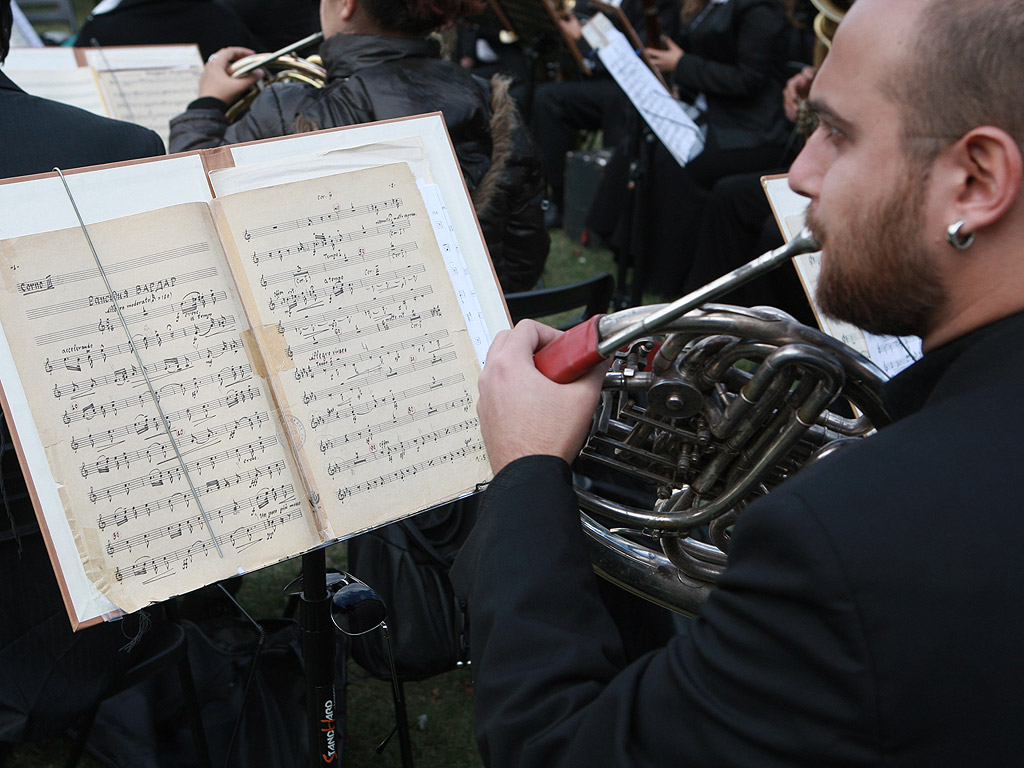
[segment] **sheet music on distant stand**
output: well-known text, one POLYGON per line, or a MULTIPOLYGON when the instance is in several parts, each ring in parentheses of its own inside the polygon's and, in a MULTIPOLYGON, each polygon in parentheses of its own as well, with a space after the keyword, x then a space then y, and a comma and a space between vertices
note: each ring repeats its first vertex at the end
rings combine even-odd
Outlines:
POLYGON ((143 125, 160 135, 166 146, 169 138, 169 119, 181 112, 196 95, 203 64, 197 45, 120 46, 79 48, 49 46, 41 48, 12 47, 3 68, 17 84, 28 93, 75 106, 97 114, 143 125))
MULTIPOLYGON (((846 344, 871 360, 890 377, 895 375, 922 356, 921 340, 917 337, 881 336, 869 333, 848 323, 836 320, 823 314, 814 300, 820 271, 820 252, 797 256, 793 261, 816 318, 822 330, 846 344)), ((803 227, 807 200, 790 189, 786 175, 775 175, 762 178, 762 183, 771 204, 784 239, 788 241, 803 227)))
POLYGON ((656 135, 682 167, 703 151, 704 139, 702 131, 687 113, 682 103, 675 99, 651 71, 630 44, 625 35, 617 29, 604 14, 597 13, 583 26, 583 35, 610 73, 656 135))
POLYGON ((67 185, 84 210, 85 228, 68 222, 71 201, 51 175, 0 185, 0 386, 25 473, 76 627, 264 566, 472 492, 491 478, 475 412, 476 381, 491 335, 508 326, 508 317, 440 116, 434 115, 66 174, 67 185), (135 184, 149 190, 150 202, 121 216, 116 198, 135 184), (296 180, 268 185, 268 170, 289 165, 296 180), (412 161, 380 164, 389 140, 412 161), (164 189, 193 175, 177 192, 164 189), (374 160, 358 163, 363 146, 374 160))

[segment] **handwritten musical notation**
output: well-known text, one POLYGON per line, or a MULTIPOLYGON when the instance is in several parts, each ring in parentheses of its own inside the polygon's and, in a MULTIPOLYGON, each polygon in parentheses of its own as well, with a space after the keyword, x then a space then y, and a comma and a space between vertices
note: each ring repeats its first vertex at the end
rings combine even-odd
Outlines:
POLYGON ((306 491, 294 482, 295 462, 285 443, 267 383, 256 374, 243 339, 249 327, 207 206, 196 204, 89 226, 89 233, 112 289, 107 289, 81 230, 63 230, 5 242, 0 248, 0 274, 6 278, 0 312, 4 328, 26 329, 24 333, 6 333, 74 533, 90 579, 122 609, 129 610, 280 559, 282 551, 304 551, 317 537, 306 491))
POLYGON ((425 206, 408 166, 401 164, 290 184, 287 199, 271 190, 258 190, 217 198, 222 220, 255 222, 232 230, 237 262, 252 289, 250 316, 265 358, 275 360, 271 377, 279 405, 297 425, 291 433, 308 476, 306 481, 325 503, 324 510, 335 530, 354 529, 349 521, 357 511, 362 528, 437 504, 486 480, 489 472, 475 416, 477 359, 425 206), (374 469, 386 461, 387 473, 374 469), (374 489, 372 498, 358 489, 374 489))
POLYGON ((303 552, 322 543, 408 515, 472 491, 491 477, 474 411, 479 362, 425 206, 409 167, 402 164, 262 189, 89 225, 95 258, 80 227, 0 241, 0 318, 47 461, 51 484, 56 486, 87 580, 125 612, 303 552))
POLYGON ((98 72, 97 76, 112 117, 143 125, 159 133, 166 147, 169 137, 169 120, 181 111, 181 107, 195 97, 202 68, 189 67, 185 68, 159 68, 106 70, 98 72))

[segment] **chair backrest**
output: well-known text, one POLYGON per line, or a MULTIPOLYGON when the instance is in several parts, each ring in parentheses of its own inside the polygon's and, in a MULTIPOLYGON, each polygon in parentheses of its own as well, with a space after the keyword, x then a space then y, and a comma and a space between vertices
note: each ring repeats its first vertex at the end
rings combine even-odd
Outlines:
POLYGON ((614 277, 609 273, 603 273, 586 280, 567 285, 522 292, 506 294, 505 298, 513 323, 525 318, 538 319, 555 317, 548 323, 563 330, 567 329, 595 315, 607 312, 613 295, 615 284, 614 277))
POLYGON ((77 34, 79 27, 73 5, 71 0, 17 0, 17 4, 23 14, 39 34, 52 40, 59 41, 77 34))

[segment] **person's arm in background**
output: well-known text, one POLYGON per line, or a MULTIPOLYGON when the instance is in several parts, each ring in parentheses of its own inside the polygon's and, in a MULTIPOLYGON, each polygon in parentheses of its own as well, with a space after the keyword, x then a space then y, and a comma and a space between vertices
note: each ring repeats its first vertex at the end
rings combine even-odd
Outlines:
POLYGON ((715 61, 685 50, 673 41, 667 40, 668 50, 644 49, 652 62, 660 71, 671 74, 670 82, 684 93, 699 93, 743 97, 757 92, 771 75, 776 57, 776 43, 785 28, 785 16, 768 5, 758 4, 740 14, 736 35, 736 63, 715 61))
POLYGON ((207 61, 200 79, 198 98, 189 104, 185 111, 170 120, 169 152, 173 153, 205 148, 267 137, 245 127, 247 116, 236 127, 230 140, 226 137, 229 125, 225 114, 230 105, 243 96, 262 76, 262 70, 256 70, 238 78, 233 78, 230 73, 230 64, 255 52, 251 49, 239 46, 231 46, 217 51, 207 61))

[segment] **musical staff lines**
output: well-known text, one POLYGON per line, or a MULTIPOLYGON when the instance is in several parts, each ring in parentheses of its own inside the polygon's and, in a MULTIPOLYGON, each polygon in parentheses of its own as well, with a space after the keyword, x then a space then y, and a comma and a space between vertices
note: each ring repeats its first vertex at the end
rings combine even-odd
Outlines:
POLYGON ((188 546, 175 549, 163 555, 155 557, 141 557, 127 567, 118 566, 115 570, 114 577, 119 582, 127 579, 145 577, 147 582, 173 575, 177 566, 183 569, 189 569, 197 555, 206 555, 216 551, 217 545, 241 550, 274 536, 278 527, 302 518, 303 512, 301 508, 296 506, 270 516, 254 524, 239 527, 228 533, 216 535, 216 539, 201 539, 188 546))
POLYGON ((318 540, 305 489, 298 491, 294 461, 280 436, 285 433, 265 380, 257 375, 245 343, 248 323, 207 205, 192 204, 88 226, 96 255, 62 232, 33 236, 4 263, 16 277, 0 286, 17 301, 0 301, 0 316, 5 326, 26 329, 11 339, 39 429, 77 541, 92 542, 82 554, 86 575, 126 611, 282 558, 280 546, 297 553, 318 540))
MULTIPOLYGON (((157 488, 184 480, 184 474, 181 466, 177 465, 166 469, 152 471, 146 475, 136 477, 98 488, 89 488, 88 499, 94 504, 102 500, 110 501, 115 497, 122 495, 129 496, 132 491, 147 487, 157 488)), ((257 452, 261 455, 269 448, 278 444, 277 437, 271 435, 242 446, 237 446, 187 462, 185 466, 187 471, 202 475, 204 470, 216 469, 218 462, 229 461, 247 462, 256 460, 257 452)), ((131 465, 126 463, 125 469, 131 465)))
MULTIPOLYGON (((143 532, 132 536, 123 537, 115 534, 105 545, 106 552, 111 555, 123 551, 131 552, 139 548, 149 549, 150 545, 163 538, 172 539, 203 531, 204 523, 201 515, 196 514, 143 532)), ((263 489, 255 495, 240 498, 231 503, 207 511, 207 515, 210 520, 221 521, 229 517, 254 510, 261 511, 269 507, 276 511, 281 511, 282 507, 291 508, 299 505, 293 484, 284 484, 276 487, 263 489)), ((128 517, 126 512, 121 520, 127 523, 128 517)))
POLYGON ((254 192, 219 199, 225 217, 246 216, 251 223, 234 244, 251 287, 265 345, 285 353, 274 381, 282 407, 298 426, 291 434, 308 465, 312 484, 321 499, 345 499, 359 488, 376 488, 375 504, 411 513, 431 504, 431 499, 400 492, 394 479, 413 480, 430 494, 442 487, 471 487, 488 472, 464 441, 479 442, 479 426, 472 414, 478 365, 422 196, 407 166, 397 164, 289 185, 287 201, 254 192), (373 468, 383 459, 398 473, 383 483, 373 468), (394 199, 376 190, 395 189, 394 199), (396 203, 386 211, 380 200, 396 203))
MULTIPOLYGON (((417 450, 442 438, 479 427, 479 419, 474 418, 437 429, 410 439, 392 443, 383 440, 380 444, 370 443, 367 452, 362 454, 357 450, 352 458, 328 464, 328 473, 332 476, 371 462, 385 460, 394 463, 395 457, 404 458, 406 453, 412 450, 417 450)), ((334 448, 333 441, 321 441, 321 450, 326 452, 325 445, 334 448)))
POLYGON ((360 205, 351 204, 347 207, 339 207, 331 212, 292 220, 245 230, 243 235, 246 241, 302 228, 354 218, 361 217, 368 214, 376 214, 382 211, 401 208, 403 202, 399 197, 360 205))
MULTIPOLYGON (((141 321, 151 322, 171 318, 173 322, 179 322, 182 317, 191 320, 199 311, 226 299, 226 293, 212 291, 202 295, 191 294, 176 305, 167 305, 150 309, 143 307, 143 312, 136 314, 123 314, 127 323, 130 327, 141 321)), ((33 337, 37 345, 55 343, 79 338, 84 335, 96 333, 104 334, 115 333, 123 336, 123 330, 113 317, 103 314, 98 320, 86 325, 81 325, 33 337)))
MULTIPOLYGON (((314 430, 336 421, 343 420, 357 422, 359 416, 372 415, 376 409, 389 405, 396 410, 404 403, 424 394, 438 392, 447 388, 464 382, 464 377, 460 372, 444 379, 418 385, 402 391, 389 393, 348 407, 330 407, 322 414, 315 414, 310 420, 310 426, 314 430)), ((408 412, 402 417, 395 416, 351 435, 337 440, 329 440, 321 441, 321 452, 325 453, 336 446, 349 442, 359 433, 374 434, 389 429, 394 429, 419 419, 428 418, 441 411, 459 407, 468 408, 474 401, 467 392, 464 397, 436 405, 429 403, 422 413, 416 412, 413 406, 408 406, 408 412)))
MULTIPOLYGON (((170 396, 190 392, 195 398, 201 389, 216 382, 221 387, 233 386, 251 381, 252 370, 249 364, 238 366, 229 366, 216 373, 200 378, 194 378, 186 382, 172 382, 160 388, 157 392, 158 397, 170 396)), ((65 409, 62 419, 66 426, 81 420, 90 420, 98 417, 105 418, 108 414, 115 415, 119 409, 141 406, 152 399, 148 390, 138 394, 98 404, 90 403, 80 408, 80 403, 73 403, 70 409, 65 409)), ((232 393, 225 397, 227 405, 232 406, 231 397, 246 399, 238 393, 232 393)), ((133 425, 125 425, 125 429, 134 429, 133 425)))
POLYGON ((485 458, 483 442, 473 442, 462 448, 432 457, 422 461, 414 463, 386 474, 375 477, 369 480, 338 489, 337 494, 338 501, 342 502, 357 494, 366 492, 416 475, 433 468, 440 468, 453 463, 462 458, 471 457, 485 458))
MULTIPOLYGON (((165 262, 209 252, 210 242, 200 242, 140 257, 106 265, 104 270, 110 275, 141 268, 156 266, 165 262)), ((24 294, 36 293, 42 290, 52 290, 63 285, 70 285, 83 280, 95 280, 98 274, 93 267, 17 282, 17 290, 24 294)))
MULTIPOLYGON (((142 351, 147 351, 150 347, 159 348, 166 342, 181 338, 191 338, 195 340, 217 335, 234 330, 235 317, 221 316, 217 318, 212 318, 201 324, 195 324, 169 330, 162 334, 157 332, 132 338, 136 347, 142 351)), ((90 349, 53 360, 47 358, 44 364, 44 370, 49 373, 56 367, 63 367, 70 371, 81 372, 84 365, 91 369, 96 361, 106 362, 108 358, 132 353, 132 343, 126 342, 121 344, 99 345, 98 349, 90 349)))
POLYGON ((370 251, 360 248, 353 254, 344 254, 340 257, 320 263, 313 263, 305 267, 300 265, 291 270, 260 275, 258 283, 265 288, 284 282, 291 282, 297 285, 309 283, 317 275, 325 274, 349 268, 355 265, 385 260, 397 260, 404 256, 414 253, 418 248, 417 244, 412 242, 392 244, 384 248, 370 251))
POLYGON ((386 234, 393 236, 403 232, 411 227, 411 222, 407 219, 394 219, 378 224, 320 239, 316 238, 312 241, 299 242, 288 246, 272 250, 253 253, 251 257, 253 263, 258 265, 266 261, 276 260, 281 261, 287 257, 325 247, 333 248, 341 244, 363 240, 386 234))

